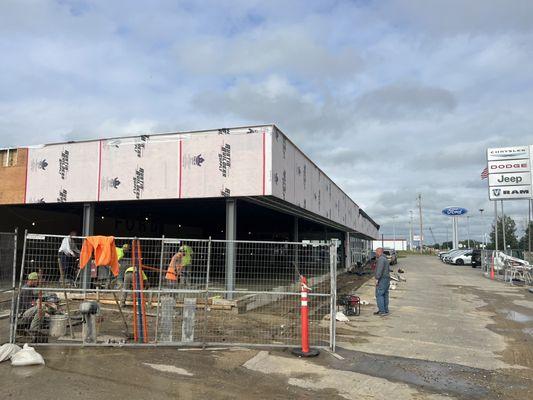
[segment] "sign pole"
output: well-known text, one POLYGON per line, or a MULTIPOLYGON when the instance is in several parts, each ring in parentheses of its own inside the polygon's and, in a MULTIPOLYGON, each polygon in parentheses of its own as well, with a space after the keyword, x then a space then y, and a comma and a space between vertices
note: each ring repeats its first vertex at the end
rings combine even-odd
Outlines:
MULTIPOLYGON (((528 231, 527 246, 528 252, 531 253, 531 203, 533 203, 533 199, 528 201, 529 205, 529 211, 527 215, 527 233, 528 231)), ((528 255, 531 256, 531 255, 532 254, 528 255)))
POLYGON ((503 203, 503 199, 501 202, 502 220, 502 228, 503 246, 503 250, 505 254, 507 254, 506 237, 506 233, 505 228, 506 230, 505 219, 504 208, 503 203))
POLYGON ((495 230, 495 250, 498 251, 498 214, 497 201, 494 201, 495 222, 494 224, 495 230))

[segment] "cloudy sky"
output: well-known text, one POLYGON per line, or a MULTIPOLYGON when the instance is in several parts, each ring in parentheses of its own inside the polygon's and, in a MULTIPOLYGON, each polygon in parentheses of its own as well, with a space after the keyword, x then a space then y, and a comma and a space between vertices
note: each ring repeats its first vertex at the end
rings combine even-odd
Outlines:
MULTIPOLYGON (((439 242, 446 239, 450 221, 439 213, 444 206, 459 205, 471 210, 471 237, 478 239, 489 226, 492 207, 487 198, 486 181, 480 181, 487 147, 533 144, 533 2, 528 0, 470 0, 252 1, 72 1, 4 0, 0 2, 0 147, 141 133, 202 129, 251 124, 275 123, 381 225, 384 235, 392 235, 394 219, 397 236, 406 236, 410 210, 416 210, 416 195, 422 193, 425 224, 431 226, 439 242), (481 219, 479 208, 487 210, 481 219)), ((527 215, 527 202, 505 203, 522 229, 527 215)))

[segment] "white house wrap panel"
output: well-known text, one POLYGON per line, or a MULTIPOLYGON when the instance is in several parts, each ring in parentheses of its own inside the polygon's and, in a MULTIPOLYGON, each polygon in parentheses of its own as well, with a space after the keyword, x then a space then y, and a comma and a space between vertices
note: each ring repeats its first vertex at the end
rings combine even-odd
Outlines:
POLYGON ((179 186, 179 145, 181 135, 162 135, 160 136, 142 136, 130 138, 105 140, 101 141, 101 156, 99 200, 129 200, 178 198, 179 186))
POLYGON ((182 141, 182 181, 181 198, 188 198, 252 196, 267 194, 266 167, 266 144, 270 142, 270 135, 266 133, 235 133, 229 134, 198 134, 182 141))
POLYGON ((49 145, 28 149, 28 158, 25 203, 48 203, 94 201, 97 199, 98 165, 99 146, 98 142, 84 142, 49 145))

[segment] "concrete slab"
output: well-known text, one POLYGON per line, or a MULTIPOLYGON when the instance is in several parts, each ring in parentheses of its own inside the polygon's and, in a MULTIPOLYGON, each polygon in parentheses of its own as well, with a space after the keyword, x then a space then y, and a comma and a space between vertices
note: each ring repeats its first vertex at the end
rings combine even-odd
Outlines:
MULTIPOLYGON (((489 298, 492 291, 495 296, 512 296, 511 300, 518 304, 516 299, 524 296, 523 289, 488 280, 482 276, 479 270, 463 266, 452 266, 441 263, 436 257, 426 257, 416 256, 400 260, 400 267, 406 271, 407 282, 398 283, 398 289, 390 292, 390 317, 377 317, 372 315, 373 307, 364 307, 360 317, 351 317, 351 322, 346 327, 339 323, 338 327, 342 329, 343 336, 337 340, 339 346, 363 352, 451 363, 486 369, 517 368, 522 366, 504 360, 501 354, 508 347, 508 341, 504 335, 488 328, 492 324, 497 313, 485 307, 496 300, 484 297, 481 293, 486 293, 489 298), (365 340, 347 340, 350 330, 365 340)), ((370 280, 357 291, 361 298, 373 300, 375 287, 374 280, 370 280)))

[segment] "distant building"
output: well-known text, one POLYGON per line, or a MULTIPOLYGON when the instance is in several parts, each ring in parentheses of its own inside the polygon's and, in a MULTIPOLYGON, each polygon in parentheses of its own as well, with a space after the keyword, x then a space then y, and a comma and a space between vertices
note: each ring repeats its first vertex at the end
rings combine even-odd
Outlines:
POLYGON ((374 240, 373 243, 373 250, 375 250, 380 247, 387 248, 389 248, 397 250, 407 250, 408 248, 408 243, 406 239, 395 239, 397 240, 384 238, 383 240, 374 240))

